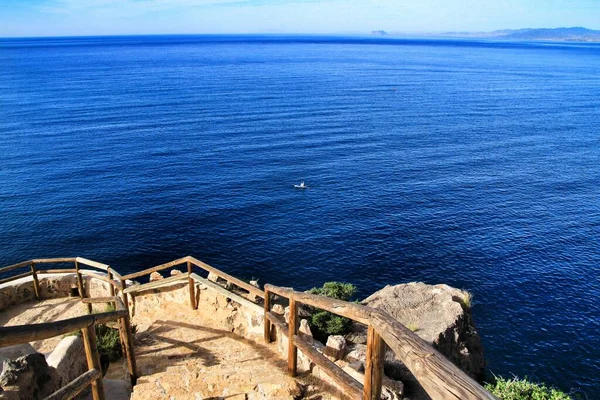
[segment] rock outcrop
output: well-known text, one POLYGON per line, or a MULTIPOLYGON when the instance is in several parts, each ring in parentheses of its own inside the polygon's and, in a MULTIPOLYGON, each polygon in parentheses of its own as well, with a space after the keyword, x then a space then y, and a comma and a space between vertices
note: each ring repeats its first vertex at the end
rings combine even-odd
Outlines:
POLYGON ((36 352, 30 344, 25 344, 4 348, 0 353, 2 364, 0 379, 0 400, 25 399, 33 399, 44 398, 58 389, 64 386, 83 373, 88 370, 82 339, 75 336, 68 336, 63 339, 51 354, 46 357, 42 354, 36 352))
POLYGON ((392 286, 387 286, 368 297, 361 303, 367 306, 384 310, 438 350, 474 379, 479 380, 483 378, 485 364, 482 344, 474 324, 470 308, 470 293, 443 284, 435 285, 429 285, 422 283, 409 283, 392 286))
POLYGON ((88 370, 87 359, 86 361, 84 346, 82 339, 76 336, 66 336, 61 341, 47 358, 47 364, 56 370, 57 387, 63 387, 76 378, 88 370))
POLYGON ((8 361, 13 360, 28 354, 36 353, 36 350, 28 343, 24 343, 0 348, 0 375, 3 370, 4 361, 8 361))
POLYGON ((0 399, 4 400, 29 399, 43 399, 59 388, 55 368, 49 367, 43 354, 39 353, 33 353, 11 360, 4 361, 2 374, 0 376, 0 399))

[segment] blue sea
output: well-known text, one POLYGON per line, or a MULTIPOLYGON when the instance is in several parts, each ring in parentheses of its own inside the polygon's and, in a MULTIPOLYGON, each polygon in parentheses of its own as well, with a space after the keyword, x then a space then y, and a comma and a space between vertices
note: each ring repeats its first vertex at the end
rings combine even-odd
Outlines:
POLYGON ((600 44, 500 42, 485 41, 306 36, 151 36, 24 39, 0 39, 0 266, 38 257, 81 256, 109 264, 123 272, 132 272, 190 254, 231 274, 303 290, 335 279, 357 284, 360 299, 388 284, 416 281, 447 284, 473 292, 475 321, 484 343, 489 370, 496 375, 527 376, 589 399, 600 399, 600 44), (306 190, 293 189, 302 180, 309 186, 306 190))

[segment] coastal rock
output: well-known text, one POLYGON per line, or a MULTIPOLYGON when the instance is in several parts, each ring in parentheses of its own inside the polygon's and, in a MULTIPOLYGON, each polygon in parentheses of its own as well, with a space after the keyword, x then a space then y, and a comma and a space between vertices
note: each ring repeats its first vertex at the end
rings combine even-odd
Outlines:
MULTIPOLYGON (((376 292, 363 301, 363 305, 384 310, 438 350, 474 379, 479 380, 483 379, 485 364, 481 340, 476 330, 469 305, 471 296, 466 292, 443 284, 435 285, 429 285, 422 283, 409 283, 392 286, 388 286, 376 292)), ((388 351, 386 358, 386 373, 394 370, 394 364, 400 369, 406 368, 394 358, 392 351, 388 351)))
POLYGON ((88 370, 88 368, 82 339, 76 336, 68 336, 63 338, 52 352, 47 358, 47 362, 48 366, 53 367, 56 371, 57 383, 59 387, 64 386, 88 370))
POLYGON ((279 304, 276 304, 272 306, 271 311, 276 314, 283 315, 285 314, 285 310, 283 306, 279 304))
POLYGON ((302 336, 305 340, 312 341, 313 339, 313 335, 311 329, 307 320, 306 319, 302 319, 299 326, 298 331, 301 337, 302 336))
POLYGON ((155 281, 164 279, 164 278, 159 272, 155 271, 150 274, 149 281, 155 281))
POLYGON ((260 284, 259 286, 258 280, 251 280, 250 279, 249 284, 257 288, 260 288, 260 284))
POLYGON ((4 361, 13 360, 28 354, 36 353, 36 351, 29 343, 21 344, 0 348, 0 374, 2 373, 4 361))
POLYGON ((58 381, 54 368, 49 367, 43 354, 37 353, 32 353, 13 360, 4 361, 4 367, 0 379, 0 384, 2 397, 8 399, 43 399, 59 388, 58 381))
POLYGON ((333 361, 335 361, 343 358, 345 354, 347 347, 346 341, 343 336, 339 335, 330 335, 327 340, 326 346, 323 354, 333 361))

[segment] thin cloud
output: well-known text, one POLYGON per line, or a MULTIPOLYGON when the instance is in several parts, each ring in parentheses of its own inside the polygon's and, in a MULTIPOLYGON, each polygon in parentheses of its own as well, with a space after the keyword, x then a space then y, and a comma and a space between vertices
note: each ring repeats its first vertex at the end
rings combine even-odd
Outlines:
POLYGON ((248 7, 270 5, 276 5, 325 2, 321 0, 89 0, 85 1, 75 0, 50 0, 36 6, 37 10, 44 13, 52 13, 63 14, 73 12, 80 12, 103 11, 108 9, 115 10, 161 11, 162 10, 181 10, 193 8, 220 7, 248 7))

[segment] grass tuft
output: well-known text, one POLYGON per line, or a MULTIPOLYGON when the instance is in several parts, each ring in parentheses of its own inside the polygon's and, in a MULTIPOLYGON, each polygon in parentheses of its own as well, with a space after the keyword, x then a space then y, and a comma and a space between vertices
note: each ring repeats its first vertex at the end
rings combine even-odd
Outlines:
POLYGON ((521 379, 516 378, 510 379, 499 377, 494 377, 494 383, 486 383, 485 389, 495 396, 500 400, 574 400, 570 396, 563 392, 552 387, 548 387, 544 384, 531 382, 527 378, 521 379))
POLYGON ((472 307, 473 299, 473 295, 471 292, 467 291, 463 291, 464 295, 462 299, 461 300, 462 305, 466 308, 470 308, 472 307))
POLYGON ((418 324, 414 322, 410 322, 406 327, 413 332, 415 332, 420 329, 419 328, 418 324))

